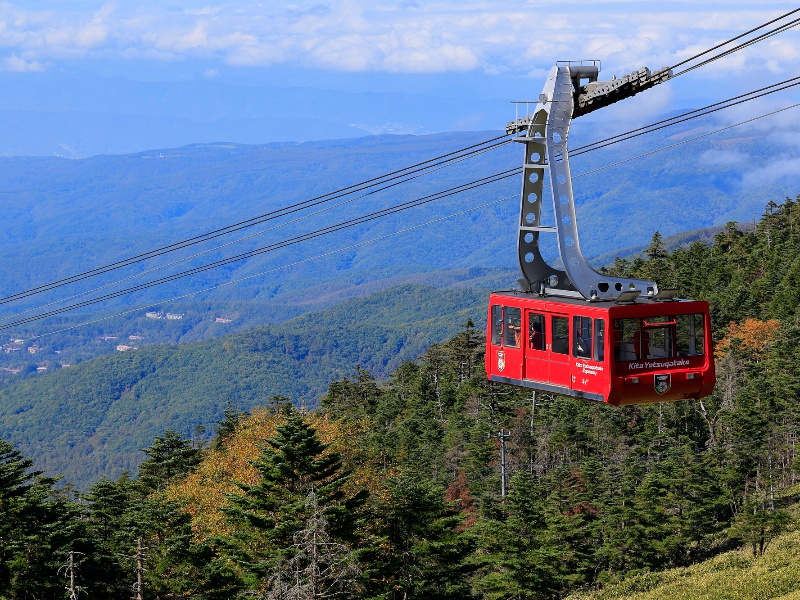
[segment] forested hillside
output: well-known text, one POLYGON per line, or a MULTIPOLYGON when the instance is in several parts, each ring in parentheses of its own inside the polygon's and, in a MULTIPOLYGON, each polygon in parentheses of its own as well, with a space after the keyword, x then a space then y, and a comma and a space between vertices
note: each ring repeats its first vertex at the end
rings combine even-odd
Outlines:
MULTIPOLYGON (((247 598, 548 599, 606 587, 611 598, 655 588, 673 576, 647 574, 688 566, 740 547, 767 570, 769 559, 797 561, 775 537, 795 525, 800 461, 796 449, 800 371, 797 270, 800 217, 797 203, 770 204, 755 230, 724 229, 710 246, 699 242, 667 254, 657 234, 643 259, 615 262, 614 271, 654 278, 712 303, 717 339, 718 384, 713 395, 700 401, 617 408, 487 383, 482 369, 482 334, 468 323, 445 343, 431 345, 418 359, 401 363, 384 384, 362 369, 330 385, 320 410, 305 414, 284 397, 272 397, 248 415, 229 407, 212 440, 202 445, 169 430, 152 440, 137 475, 96 482, 78 503, 67 491, 54 492, 53 481, 24 474, 29 463, 7 446, 2 449, 0 587, 7 598, 62 598, 64 581, 57 572, 73 550, 80 568, 78 582, 92 598, 119 598, 128 593, 137 576, 137 546, 147 598, 247 598), (508 431, 509 495, 500 496, 498 433, 508 431)), ((764 588, 784 595, 800 590, 800 570, 788 564, 764 588)), ((754 562, 739 554, 710 564, 711 572, 754 562)), ((744 597, 721 585, 706 589, 706 598, 744 597)))
POLYGON ((0 387, 0 437, 12 441, 50 475, 63 474, 81 489, 103 476, 115 478, 125 470, 135 469, 142 458, 139 450, 167 427, 191 436, 198 427, 211 431, 229 403, 241 411, 263 404, 273 395, 289 395, 299 404, 315 407, 331 382, 352 373, 360 366, 384 378, 406 361, 415 358, 432 343, 443 341, 457 331, 460 323, 484 318, 486 293, 469 289, 438 290, 433 287, 406 285, 345 302, 323 312, 307 314, 278 325, 268 325, 198 343, 149 346, 101 358, 0 387))

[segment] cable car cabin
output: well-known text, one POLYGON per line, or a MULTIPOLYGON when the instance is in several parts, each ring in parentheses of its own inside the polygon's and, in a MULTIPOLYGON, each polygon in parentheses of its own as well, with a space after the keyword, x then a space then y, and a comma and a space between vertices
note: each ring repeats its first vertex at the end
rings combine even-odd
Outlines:
POLYGON ((545 297, 511 291, 493 293, 490 298, 485 364, 488 378, 494 381, 608 403, 615 406, 699 398, 710 395, 715 383, 708 303, 702 301, 680 300, 663 301, 641 300, 631 304, 623 304, 545 297))

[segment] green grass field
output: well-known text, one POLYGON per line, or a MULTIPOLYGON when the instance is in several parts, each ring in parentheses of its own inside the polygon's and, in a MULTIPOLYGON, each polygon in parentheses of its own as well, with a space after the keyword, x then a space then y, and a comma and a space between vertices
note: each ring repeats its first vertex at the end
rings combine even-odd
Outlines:
MULTIPOLYGON (((763 556, 754 558, 749 547, 725 553, 697 565, 654 573, 645 573, 630 578, 618 584, 607 586, 603 590, 570 595, 568 600, 685 600, 766 600, 770 599, 791 600, 800 600, 800 531, 793 531, 774 539, 767 548, 763 556)), ((797 518, 797 506, 793 512, 797 518)))

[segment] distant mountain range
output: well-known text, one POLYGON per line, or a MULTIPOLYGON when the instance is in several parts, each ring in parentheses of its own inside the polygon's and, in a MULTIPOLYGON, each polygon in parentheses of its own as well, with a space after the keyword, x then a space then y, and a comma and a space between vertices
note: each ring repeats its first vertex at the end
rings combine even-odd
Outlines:
POLYGON ((0 83, 4 91, 0 104, 0 156, 56 156, 79 158, 100 154, 137 152, 153 148, 172 148, 202 141, 253 144, 284 141, 301 141, 355 137, 379 134, 423 134, 442 131, 487 129, 502 126, 513 110, 506 100, 446 96, 430 93, 347 91, 302 85, 232 84, 209 79, 189 81, 138 81, 116 77, 101 77, 75 73, 61 77, 35 76, 20 77, 0 72, 0 83))
MULTIPOLYGON (((418 136, 374 136, 342 140, 262 145, 211 144, 72 160, 50 157, 0 159, 0 210, 4 218, 0 235, 0 296, 5 296, 308 199, 491 138, 500 132, 468 132, 418 136)), ((326 306, 338 298, 356 296, 439 272, 484 268, 510 271, 516 268, 515 228, 519 215, 519 177, 514 178, 355 227, 92 307, 110 312, 158 304, 175 297, 208 303, 257 301, 273 308, 272 322, 326 306), (241 283, 202 291, 236 279, 241 283), (490 201, 495 205, 472 210, 490 201)), ((693 136, 697 129, 647 136, 574 159, 573 166, 582 247, 589 258, 604 261, 620 249, 646 246, 656 229, 664 235, 752 219, 763 212, 766 199, 797 193, 779 179, 766 179, 754 188, 743 177, 768 170, 784 150, 768 140, 736 136, 735 130, 597 172, 588 177, 576 176, 693 136)), ((311 204, 308 210, 169 255, 0 308, 0 318, 106 285, 82 300, 283 240, 520 165, 521 147, 510 145, 380 192, 311 204), (229 237, 240 242, 217 250, 229 237), (157 265, 163 269, 142 275, 157 265), (112 282, 136 276, 119 285, 112 282)), ((578 121, 571 136, 588 142, 606 133, 578 121)), ((8 335, 31 336, 63 322, 51 321, 11 330, 8 335)))

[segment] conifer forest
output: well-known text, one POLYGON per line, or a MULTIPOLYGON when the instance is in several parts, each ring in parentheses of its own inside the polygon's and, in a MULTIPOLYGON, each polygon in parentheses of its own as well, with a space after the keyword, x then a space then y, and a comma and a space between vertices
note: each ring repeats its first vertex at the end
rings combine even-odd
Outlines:
POLYGON ((470 320, 447 342, 430 346, 417 360, 405 362, 384 382, 354 363, 351 375, 333 383, 315 410, 298 409, 290 397, 273 397, 266 406, 245 412, 231 404, 210 439, 201 443, 170 430, 153 440, 138 471, 78 491, 67 482, 38 473, 35 464, 9 443, 0 441, 0 598, 7 599, 235 599, 383 599, 387 600, 552 599, 607 587, 641 574, 694 564, 739 547, 754 557, 769 553, 777 536, 796 527, 793 508, 800 495, 800 449, 796 449, 800 424, 800 205, 789 199, 780 204, 771 201, 753 228, 728 224, 709 244, 699 241, 667 252, 658 232, 643 255, 617 260, 606 269, 611 274, 646 278, 711 304, 718 380, 714 394, 701 400, 618 408, 487 382, 483 364, 484 332, 470 320))

